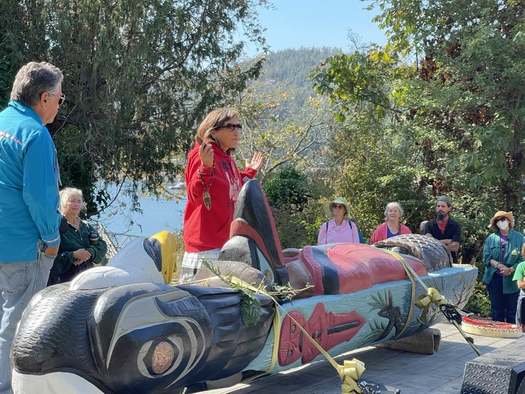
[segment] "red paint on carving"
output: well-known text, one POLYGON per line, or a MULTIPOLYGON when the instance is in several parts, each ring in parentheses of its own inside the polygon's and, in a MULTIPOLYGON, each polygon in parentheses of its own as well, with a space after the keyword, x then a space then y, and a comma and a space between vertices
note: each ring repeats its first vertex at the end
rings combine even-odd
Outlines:
POLYGON ((300 358, 303 364, 310 362, 320 353, 306 336, 296 327, 296 323, 289 317, 293 318, 305 328, 306 332, 321 345, 323 349, 328 350, 341 343, 351 340, 366 322, 364 318, 355 311, 348 313, 335 313, 326 311, 324 304, 318 303, 315 307, 309 319, 305 322, 304 316, 299 311, 292 311, 287 314, 283 320, 281 328, 281 333, 279 347, 279 364, 284 366, 294 362, 300 358))
MULTIPOLYGON (((260 234, 251 226, 243 219, 237 217, 232 223, 230 229, 230 239, 234 236, 244 236, 254 240, 257 246, 261 251, 269 263, 273 266, 272 260, 264 242, 260 234)), ((278 263, 278 267, 282 266, 283 257, 280 249, 279 248, 278 253, 280 260, 278 263)))
POLYGON ((303 334, 297 325, 298 324, 305 328, 306 322, 303 315, 297 311, 292 311, 287 314, 282 323, 279 347, 278 360, 280 365, 287 365, 296 361, 301 358, 302 352, 302 338, 303 334), (291 316, 296 322, 292 321, 291 316))
MULTIPOLYGON (((376 284, 391 281, 407 279, 406 272, 398 260, 390 254, 378 248, 374 248, 367 245, 353 244, 335 244, 326 248, 322 254, 314 255, 312 246, 308 246, 303 249, 302 258, 312 277, 314 287, 313 294, 324 294, 323 277, 326 273, 322 271, 328 266, 336 272, 339 285, 339 294, 350 293, 369 288, 376 284), (317 260, 324 257, 323 262, 317 260)), ((413 257, 405 255, 403 257, 414 269, 419 276, 424 276, 428 274, 423 262, 413 257)))

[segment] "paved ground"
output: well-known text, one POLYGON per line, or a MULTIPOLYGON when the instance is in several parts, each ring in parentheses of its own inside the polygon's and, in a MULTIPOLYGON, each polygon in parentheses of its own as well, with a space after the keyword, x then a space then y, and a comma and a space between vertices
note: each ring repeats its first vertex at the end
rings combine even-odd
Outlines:
MULTIPOLYGON (((464 341, 454 327, 447 323, 439 323, 433 327, 440 329, 442 337, 439 351, 433 355, 422 355, 371 347, 347 353, 338 358, 338 362, 356 357, 366 364, 365 380, 383 384, 387 387, 394 387, 400 389, 402 394, 437 393, 441 394, 458 393, 461 387, 464 368, 464 364, 477 356, 464 341)), ((201 393, 212 394, 223 394, 227 393, 244 394, 250 393, 261 394, 339 394, 341 389, 339 378, 333 369, 325 362, 319 362, 270 376, 262 377, 248 384, 242 383, 226 389, 209 390, 201 393)), ((513 342, 513 339, 505 339, 474 336, 475 343, 483 354, 513 342)))

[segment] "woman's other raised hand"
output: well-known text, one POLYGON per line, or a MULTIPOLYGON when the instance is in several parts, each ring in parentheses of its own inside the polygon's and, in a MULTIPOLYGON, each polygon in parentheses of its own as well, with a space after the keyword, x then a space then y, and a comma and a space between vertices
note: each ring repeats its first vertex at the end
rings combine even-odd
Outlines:
POLYGON ((249 167, 257 171, 261 168, 264 158, 263 154, 260 152, 255 152, 251 160, 246 162, 246 167, 249 167))

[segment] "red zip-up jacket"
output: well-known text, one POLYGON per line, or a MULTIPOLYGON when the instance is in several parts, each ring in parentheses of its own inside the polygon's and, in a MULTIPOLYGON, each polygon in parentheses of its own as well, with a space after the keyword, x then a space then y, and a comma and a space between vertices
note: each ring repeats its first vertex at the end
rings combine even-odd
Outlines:
POLYGON ((189 153, 185 173, 185 179, 187 191, 187 202, 184 215, 184 221, 183 236, 186 252, 199 252, 222 247, 229 238, 230 225, 233 219, 234 209, 240 189, 246 180, 255 177, 257 171, 249 167, 242 171, 239 171, 233 158, 213 143, 214 161, 213 167, 205 167, 199 157, 200 144, 196 144, 189 153), (211 198, 211 206, 209 210, 204 204, 203 195, 207 188, 211 198))

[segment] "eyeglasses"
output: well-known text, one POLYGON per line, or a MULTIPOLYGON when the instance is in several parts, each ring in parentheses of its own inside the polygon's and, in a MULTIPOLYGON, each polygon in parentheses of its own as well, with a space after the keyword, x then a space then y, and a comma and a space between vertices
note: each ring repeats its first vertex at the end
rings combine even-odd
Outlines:
POLYGON ((51 96, 59 97, 58 98, 58 105, 61 106, 64 102, 66 98, 64 93, 59 96, 57 96, 56 93, 50 92, 47 93, 51 96))
POLYGON ((225 124, 223 125, 215 126, 214 129, 227 128, 233 129, 242 130, 242 125, 240 124, 225 124))

